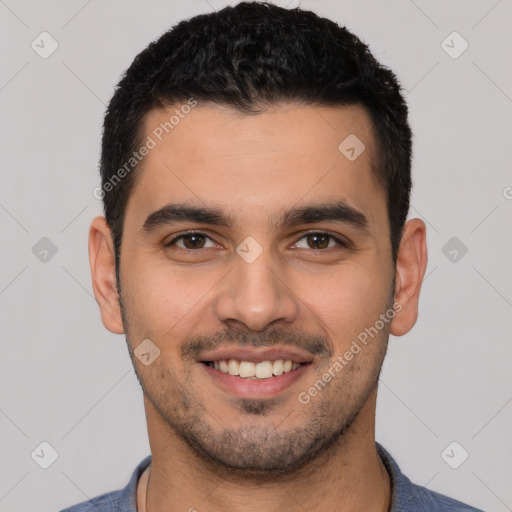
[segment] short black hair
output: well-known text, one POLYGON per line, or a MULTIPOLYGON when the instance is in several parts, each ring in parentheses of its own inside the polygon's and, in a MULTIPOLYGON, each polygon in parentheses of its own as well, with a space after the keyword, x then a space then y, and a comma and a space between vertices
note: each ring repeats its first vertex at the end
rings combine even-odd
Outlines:
POLYGON ((117 278, 126 204, 137 178, 140 165, 131 157, 143 144, 144 117, 153 109, 195 101, 227 106, 246 114, 257 114, 274 105, 285 102, 297 102, 302 105, 323 106, 362 105, 370 115, 375 141, 375 163, 373 172, 386 191, 392 255, 395 262, 409 207, 411 187, 411 131, 407 120, 408 110, 395 74, 376 60, 365 43, 345 28, 332 21, 300 8, 285 9, 266 2, 243 2, 212 13, 200 15, 180 22, 138 54, 118 84, 105 114, 100 167, 105 217, 112 234, 115 248, 117 278))

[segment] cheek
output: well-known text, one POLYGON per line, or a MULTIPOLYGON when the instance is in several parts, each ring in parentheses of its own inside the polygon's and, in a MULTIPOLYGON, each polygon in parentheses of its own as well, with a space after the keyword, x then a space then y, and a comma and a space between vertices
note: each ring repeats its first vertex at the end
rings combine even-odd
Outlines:
POLYGON ((389 277, 382 272, 373 272, 370 266, 348 265, 341 267, 328 276, 313 279, 308 276, 297 282, 298 295, 319 320, 328 327, 327 333, 340 348, 346 344, 350 344, 351 340, 366 328, 374 325, 379 316, 387 310, 389 304, 391 283, 389 277))
POLYGON ((208 299, 208 292, 214 289, 215 283, 220 279, 216 272, 195 271, 179 267, 171 268, 169 264, 147 255, 126 262, 130 272, 125 272, 122 278, 122 288, 123 300, 130 324, 130 331, 135 334, 157 340, 177 337, 197 325, 199 312, 204 312, 204 307, 208 299))

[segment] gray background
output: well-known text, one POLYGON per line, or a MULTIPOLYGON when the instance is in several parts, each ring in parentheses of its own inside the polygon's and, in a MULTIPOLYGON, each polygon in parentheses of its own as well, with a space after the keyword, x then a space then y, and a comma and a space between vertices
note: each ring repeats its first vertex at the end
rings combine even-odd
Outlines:
MULTIPOLYGON (((103 112, 120 75, 139 51, 179 20, 227 5, 221 0, 168 1, 28 1, 0 0, 0 101, 2 133, 0 205, 1 238, 0 295, 2 356, 0 360, 0 511, 53 511, 125 485, 135 465, 149 452, 141 393, 122 337, 104 330, 91 289, 87 252, 87 236, 90 220, 102 210, 92 191, 99 185, 97 166, 103 112), (46 30, 60 46, 45 60, 30 45, 46 30), (59 454, 48 470, 35 463, 51 462, 51 451, 39 444, 46 440, 59 454), (58 250, 53 256, 47 241, 38 242, 46 236, 58 250)), ((378 59, 396 71, 407 93, 415 139, 413 215, 423 218, 428 226, 429 263, 420 303, 420 318, 415 328, 403 338, 392 338, 382 375, 377 414, 377 439, 388 449, 413 481, 490 511, 512 510, 512 406, 510 322, 512 305, 510 220, 512 207, 511 144, 512 121, 511 0, 362 2, 305 0, 301 4, 348 27, 368 43, 378 59), (455 30, 469 43, 469 48, 455 59, 464 42, 453 35, 441 44, 455 30), (455 470, 462 458, 466 450, 469 458, 455 470)), ((299 2, 277 1, 282 7, 299 2)))

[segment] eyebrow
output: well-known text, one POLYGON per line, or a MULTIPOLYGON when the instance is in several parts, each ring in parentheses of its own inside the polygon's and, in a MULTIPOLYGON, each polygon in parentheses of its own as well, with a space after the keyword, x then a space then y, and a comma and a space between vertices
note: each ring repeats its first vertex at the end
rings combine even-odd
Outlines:
MULTIPOLYGON (((360 211, 349 205, 345 201, 341 200, 336 202, 325 204, 315 204, 294 208, 284 213, 276 220, 272 220, 273 227, 289 227, 304 224, 310 224, 328 221, 345 224, 362 231, 368 231, 369 225, 367 217, 360 211)), ((232 216, 215 207, 207 206, 194 206, 187 204, 173 203, 165 206, 149 215, 142 226, 142 232, 149 233, 162 226, 172 224, 190 222, 232 228, 236 222, 232 216)))

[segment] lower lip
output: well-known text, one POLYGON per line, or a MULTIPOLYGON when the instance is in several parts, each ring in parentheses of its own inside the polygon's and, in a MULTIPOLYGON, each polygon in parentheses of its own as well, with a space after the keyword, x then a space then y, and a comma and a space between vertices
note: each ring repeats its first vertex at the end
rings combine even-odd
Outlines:
POLYGON ((278 376, 274 376, 266 379, 248 379, 224 373, 201 362, 200 364, 217 385, 226 391, 236 396, 243 398, 254 399, 269 398, 275 396, 289 387, 304 375, 310 364, 304 364, 296 369, 278 376))

